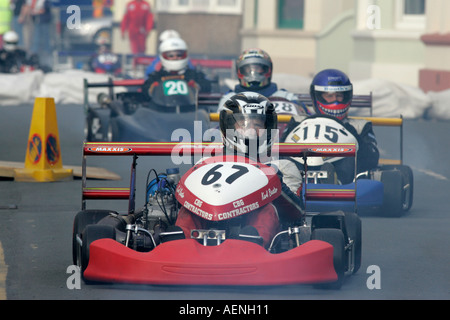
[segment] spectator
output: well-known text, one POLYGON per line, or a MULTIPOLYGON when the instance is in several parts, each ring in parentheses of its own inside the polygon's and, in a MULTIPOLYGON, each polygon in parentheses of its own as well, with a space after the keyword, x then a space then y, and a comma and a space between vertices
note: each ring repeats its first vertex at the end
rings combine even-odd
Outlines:
POLYGON ((153 15, 150 4, 146 1, 142 0, 133 0, 127 4, 125 13, 121 23, 121 30, 122 38, 125 38, 125 33, 128 29, 128 34, 132 53, 136 55, 141 54, 145 54, 146 50, 146 38, 153 28, 153 15))
POLYGON ((52 35, 50 34, 52 17, 51 12, 51 2, 48 0, 26 0, 26 1, 21 14, 21 21, 26 19, 29 15, 32 19, 33 26, 31 44, 31 53, 36 54, 45 65, 52 65, 52 57, 50 40, 52 35))
POLYGON ((12 24, 11 26, 12 30, 16 32, 18 36, 19 40, 18 44, 21 48, 22 47, 24 46, 23 35, 23 23, 19 21, 20 15, 22 8, 25 3, 25 0, 11 0, 11 8, 13 11, 12 24))

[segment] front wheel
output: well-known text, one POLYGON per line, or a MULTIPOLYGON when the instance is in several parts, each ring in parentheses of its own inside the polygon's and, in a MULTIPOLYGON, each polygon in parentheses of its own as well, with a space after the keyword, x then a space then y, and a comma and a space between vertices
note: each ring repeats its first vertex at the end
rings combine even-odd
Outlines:
POLYGON ((333 246, 333 261, 334 267, 338 277, 337 281, 329 283, 318 285, 322 288, 338 289, 342 286, 345 276, 345 266, 346 262, 345 247, 345 241, 343 232, 339 229, 325 228, 321 228, 313 230, 311 237, 312 240, 319 240, 327 242, 333 246))
POLYGON ((95 224, 105 217, 114 212, 109 210, 83 210, 78 212, 74 219, 73 228, 72 243, 72 247, 73 263, 76 265, 81 266, 81 250, 80 239, 82 242, 82 234, 86 226, 91 224, 95 224))
POLYGON ((84 230, 83 235, 83 239, 81 251, 81 270, 83 274, 87 267, 89 262, 90 254, 90 246, 94 241, 105 238, 110 239, 115 239, 115 231, 114 227, 107 225, 88 225, 84 230))
POLYGON ((362 257, 362 223, 360 218, 357 214, 352 212, 347 212, 349 213, 345 213, 345 220, 347 232, 349 237, 353 242, 352 252, 353 256, 353 264, 354 262, 352 273, 355 274, 359 269, 361 265, 362 257))

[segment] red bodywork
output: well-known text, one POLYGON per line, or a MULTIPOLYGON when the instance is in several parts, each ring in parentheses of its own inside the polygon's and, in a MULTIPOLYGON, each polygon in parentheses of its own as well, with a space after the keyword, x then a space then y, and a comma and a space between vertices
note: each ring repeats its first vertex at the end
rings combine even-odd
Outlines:
MULTIPOLYGON (((83 274, 85 279, 93 281, 143 284, 164 285, 278 285, 320 283, 337 281, 337 276, 333 263, 333 246, 324 241, 312 240, 286 252, 274 254, 269 252, 261 246, 247 241, 229 239, 217 246, 205 246, 192 239, 176 240, 161 244, 151 251, 145 253, 135 251, 112 239, 101 239, 93 242, 90 246, 89 264, 83 274)), ((221 154, 222 148, 220 144, 158 143, 85 143, 83 151, 84 156, 83 167, 87 155, 119 155, 123 156, 144 155, 171 155, 181 152, 211 156, 221 154)), ((340 145, 280 144, 275 146, 279 155, 340 156, 354 156, 356 149, 353 144, 340 145)), ((133 196, 128 188, 87 188, 83 178, 83 199, 122 199, 133 196)), ((314 197, 327 198, 337 196, 332 192, 325 190, 310 195, 314 197)), ((350 195, 342 194, 345 199, 350 195)))
POLYGON ((271 254, 259 245, 250 242, 230 239, 217 246, 203 246, 193 239, 177 240, 164 243, 147 253, 139 253, 111 239, 101 239, 92 243, 90 247, 90 262, 84 273, 86 279, 94 281, 126 283, 164 285, 275 285, 316 283, 336 281, 337 277, 333 264, 333 247, 324 241, 312 240, 285 253, 271 254))

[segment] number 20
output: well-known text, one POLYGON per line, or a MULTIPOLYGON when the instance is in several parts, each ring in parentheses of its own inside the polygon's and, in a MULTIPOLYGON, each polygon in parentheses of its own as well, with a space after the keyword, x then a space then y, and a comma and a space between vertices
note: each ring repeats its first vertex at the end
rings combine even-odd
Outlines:
POLYGON ((167 90, 168 95, 175 95, 182 94, 186 94, 188 93, 188 89, 186 83, 182 81, 168 81, 170 82, 166 82, 165 86, 167 87, 168 91, 167 90))

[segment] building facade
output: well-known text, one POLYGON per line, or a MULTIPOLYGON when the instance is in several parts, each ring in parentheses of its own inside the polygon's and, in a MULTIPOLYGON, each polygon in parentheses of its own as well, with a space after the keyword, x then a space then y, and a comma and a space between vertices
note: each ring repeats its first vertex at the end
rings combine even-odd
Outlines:
MULTIPOLYGON (((420 87, 426 90, 441 90, 450 88, 450 24, 450 1, 444 0, 244 0, 150 0, 156 17, 156 28, 149 39, 149 54, 157 54, 157 34, 166 29, 177 29, 188 43, 192 54, 208 57, 235 57, 245 48, 260 47, 270 54, 274 62, 274 72, 310 76, 322 69, 335 67, 346 72, 355 80, 378 78, 420 87)), ((117 22, 121 18, 126 0, 115 0, 115 14, 117 22)))

